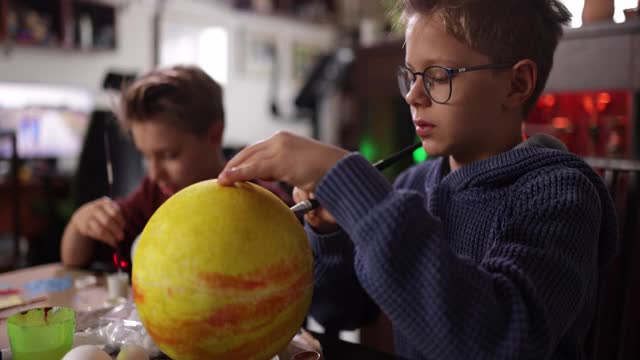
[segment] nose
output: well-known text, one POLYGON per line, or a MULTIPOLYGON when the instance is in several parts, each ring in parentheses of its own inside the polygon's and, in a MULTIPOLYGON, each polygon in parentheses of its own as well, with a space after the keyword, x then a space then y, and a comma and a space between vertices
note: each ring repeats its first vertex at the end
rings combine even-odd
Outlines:
POLYGON ((413 107, 425 106, 429 106, 432 102, 426 92, 424 84, 424 80, 422 76, 417 76, 415 81, 412 85, 410 89, 405 98, 406 103, 413 107))
POLYGON ((162 173, 162 167, 159 161, 154 159, 150 159, 146 161, 147 163, 147 174, 150 179, 155 182, 161 179, 162 173))

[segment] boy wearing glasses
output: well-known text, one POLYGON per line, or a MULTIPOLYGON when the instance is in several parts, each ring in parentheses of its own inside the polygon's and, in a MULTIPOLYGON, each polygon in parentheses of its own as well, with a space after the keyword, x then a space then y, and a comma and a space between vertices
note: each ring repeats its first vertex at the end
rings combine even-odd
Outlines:
POLYGON ((316 285, 312 315, 324 325, 356 327, 379 310, 392 321, 397 352, 408 359, 584 359, 584 342, 592 317, 599 271, 613 254, 617 228, 612 202, 598 175, 553 138, 544 137, 521 142, 521 124, 544 88, 562 27, 571 17, 559 0, 406 0, 402 2, 406 33, 406 64, 398 70, 399 87, 410 108, 417 133, 426 152, 437 159, 411 167, 391 185, 361 155, 315 141, 283 133, 241 151, 226 166, 218 179, 223 185, 256 177, 282 180, 295 185, 294 200, 316 196, 322 207, 306 215, 306 227, 314 250, 316 285))

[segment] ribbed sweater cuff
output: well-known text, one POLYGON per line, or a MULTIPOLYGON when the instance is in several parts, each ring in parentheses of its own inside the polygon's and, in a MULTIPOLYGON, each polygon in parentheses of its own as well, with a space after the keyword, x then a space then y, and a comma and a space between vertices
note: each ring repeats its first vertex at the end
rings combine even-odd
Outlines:
POLYGON ((312 227, 305 223, 305 230, 308 235, 313 253, 317 256, 325 257, 332 256, 340 256, 348 253, 352 253, 353 249, 353 245, 345 232, 341 229, 333 233, 323 234, 317 233, 312 227))
POLYGON ((322 179, 316 188, 316 195, 319 201, 336 219, 339 225, 346 229, 354 227, 374 206, 383 201, 393 188, 378 170, 373 167, 364 157, 357 153, 352 153, 339 161, 322 179))

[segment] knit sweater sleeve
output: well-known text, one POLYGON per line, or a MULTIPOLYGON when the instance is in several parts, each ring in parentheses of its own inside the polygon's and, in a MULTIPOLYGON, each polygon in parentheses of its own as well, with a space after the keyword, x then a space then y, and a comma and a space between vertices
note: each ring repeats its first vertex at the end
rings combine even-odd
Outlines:
POLYGON ((314 257, 314 275, 315 283, 312 303, 310 310, 311 315, 330 332, 346 329, 356 329, 374 320, 379 314, 379 309, 363 289, 357 278, 354 267, 354 248, 353 244, 344 231, 340 230, 330 234, 318 234, 308 225, 304 225, 311 243, 314 257))
POLYGON ((323 179, 315 191, 320 203, 332 213, 353 242, 356 274, 363 288, 393 323, 395 331, 399 332, 426 358, 481 358, 496 359, 501 358, 536 359, 547 358, 553 353, 561 337, 575 318, 588 290, 595 266, 600 217, 599 198, 593 186, 585 177, 574 171, 558 172, 532 180, 516 194, 511 195, 511 210, 504 220, 495 242, 479 264, 455 254, 448 245, 441 222, 424 208, 424 197, 417 191, 394 189, 362 156, 353 154, 340 161, 323 179))

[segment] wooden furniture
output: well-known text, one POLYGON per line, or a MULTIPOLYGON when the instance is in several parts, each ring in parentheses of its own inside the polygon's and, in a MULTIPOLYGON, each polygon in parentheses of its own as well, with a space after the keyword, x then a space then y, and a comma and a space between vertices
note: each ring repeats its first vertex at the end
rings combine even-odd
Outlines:
POLYGON ((102 0, 0 0, 0 43, 4 43, 7 48, 15 45, 70 49, 93 50, 115 49, 117 45, 116 36, 116 9, 112 2, 102 0))
MULTIPOLYGON (((0 233, 12 233, 12 252, 10 260, 0 267, 0 271, 10 270, 21 266, 47 263, 59 261, 59 242, 66 219, 71 196, 71 178, 66 175, 54 174, 44 170, 43 173, 32 174, 28 179, 15 174, 0 180, 0 233), (29 249, 26 253, 19 248, 21 239, 27 241, 29 249)), ((22 167, 25 162, 44 161, 39 159, 35 160, 17 159, 18 168, 22 167)))
POLYGON ((336 22, 337 10, 337 5, 335 0, 246 0, 227 0, 235 9, 252 11, 263 15, 280 16, 307 22, 315 22, 320 23, 325 22, 336 22))
POLYGON ((13 246, 10 263, 6 265, 10 268, 15 267, 19 256, 19 242, 21 230, 20 216, 16 215, 20 213, 20 190, 18 174, 18 165, 17 142, 15 131, 4 130, 0 132, 0 139, 9 138, 11 150, 11 155, 8 159, 11 168, 10 175, 4 182, 0 179, 0 187, 5 186, 10 189, 10 202, 6 202, 9 206, 10 211, 6 211, 13 216, 6 216, 0 206, 0 214, 3 214, 0 221, 0 228, 3 228, 1 224, 6 221, 8 223, 3 227, 12 230, 13 246))
POLYGON ((600 276, 598 287, 596 310, 593 325, 588 338, 586 352, 594 359, 640 359, 640 309, 638 305, 640 301, 640 244, 637 240, 638 236, 639 202, 640 161, 588 157, 584 160, 596 170, 600 172, 615 204, 618 217, 619 235, 618 251, 610 266, 600 276))
MULTIPOLYGON (((399 91, 397 80, 397 67, 405 63, 403 42, 400 38, 385 41, 375 46, 367 47, 359 47, 354 50, 354 59, 348 85, 345 86, 343 102, 346 110, 341 113, 339 136, 339 145, 350 150, 358 150, 371 161, 375 161, 395 152, 416 141, 415 128, 412 122, 409 107, 399 91)), ((407 158, 400 161, 384 172, 391 178, 413 163, 413 159, 407 158)))

